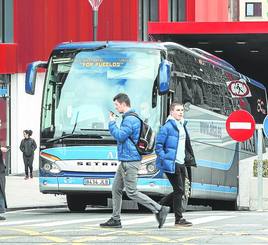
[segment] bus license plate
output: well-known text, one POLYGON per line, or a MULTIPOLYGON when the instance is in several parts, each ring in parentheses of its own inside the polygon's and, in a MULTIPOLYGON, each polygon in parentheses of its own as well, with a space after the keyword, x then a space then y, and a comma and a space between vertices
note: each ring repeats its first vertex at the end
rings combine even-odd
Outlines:
POLYGON ((94 178, 87 178, 85 179, 84 180, 84 185, 89 185, 102 186, 106 186, 110 184, 110 182, 108 178, 104 179, 94 178))

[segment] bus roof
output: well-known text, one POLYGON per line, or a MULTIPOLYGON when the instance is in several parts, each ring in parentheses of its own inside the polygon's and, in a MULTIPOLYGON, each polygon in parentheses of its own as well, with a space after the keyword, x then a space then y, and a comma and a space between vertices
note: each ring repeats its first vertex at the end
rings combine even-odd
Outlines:
POLYGON ((58 45, 54 48, 54 50, 79 49, 96 49, 96 48, 104 46, 116 48, 148 48, 155 49, 166 50, 166 48, 162 43, 152 42, 144 42, 118 41, 97 41, 95 42, 72 42, 62 43, 58 45))
MULTIPOLYGON (((90 42, 70 42, 62 43, 58 45, 54 48, 54 50, 83 49, 97 49, 104 46, 108 47, 119 48, 142 48, 157 49, 161 50, 166 51, 168 47, 172 47, 172 46, 180 49, 192 54, 203 57, 205 59, 211 61, 213 61, 219 65, 226 69, 228 69, 235 73, 240 73, 231 68, 231 65, 224 64, 224 60, 220 61, 222 59, 216 60, 217 59, 212 59, 204 55, 204 53, 197 52, 197 50, 191 49, 179 44, 171 42, 146 42, 124 41, 92 41, 90 42)), ((254 80, 249 78, 248 81, 256 86, 266 90, 265 86, 262 84, 254 80)))

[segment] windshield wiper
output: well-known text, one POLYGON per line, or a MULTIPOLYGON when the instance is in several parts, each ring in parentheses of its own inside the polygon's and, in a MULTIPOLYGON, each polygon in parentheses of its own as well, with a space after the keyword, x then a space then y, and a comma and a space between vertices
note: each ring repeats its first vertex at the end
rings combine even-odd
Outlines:
POLYGON ((74 126, 71 134, 73 134, 76 128, 78 119, 79 112, 78 110, 76 117, 74 126))
POLYGON ((63 50, 60 52, 66 54, 71 53, 75 53, 76 55, 80 52, 85 51, 89 51, 93 52, 99 50, 104 49, 108 47, 108 44, 104 44, 106 45, 102 45, 98 47, 92 48, 83 48, 77 49, 67 50, 63 50))
POLYGON ((76 134, 70 133, 72 134, 65 134, 59 137, 54 138, 47 140, 47 143, 52 142, 58 141, 66 138, 82 138, 87 139, 85 138, 94 139, 100 139, 104 138, 100 135, 96 134, 76 134))

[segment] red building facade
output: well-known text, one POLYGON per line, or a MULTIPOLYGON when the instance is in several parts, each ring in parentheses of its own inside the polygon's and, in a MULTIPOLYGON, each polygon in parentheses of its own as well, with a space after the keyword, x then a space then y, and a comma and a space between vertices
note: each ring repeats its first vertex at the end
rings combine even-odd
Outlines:
MULTIPOLYGON (((187 34, 192 35, 199 34, 264 34, 268 33, 267 23, 263 22, 251 23, 232 22, 229 9, 230 0, 128 0, 104 0, 99 8, 98 40, 148 40, 147 34, 152 35, 159 35, 176 34, 177 36, 187 34), (180 8, 184 13, 183 17, 176 21, 172 20, 172 13, 175 6, 178 12, 180 8), (146 32, 143 36, 141 33, 144 28, 146 32)), ((88 41, 92 40, 93 33, 92 22, 92 9, 88 0, 8 0, 9 2, 13 2, 12 8, 13 14, 13 38, 12 42, 4 42, 0 40, 0 73, 5 74, 21 72, 25 71, 26 64, 34 60, 44 60, 48 59, 51 49, 57 44, 61 42, 72 41, 88 41)), ((0 4, 6 0, 0 0, 0 4)))

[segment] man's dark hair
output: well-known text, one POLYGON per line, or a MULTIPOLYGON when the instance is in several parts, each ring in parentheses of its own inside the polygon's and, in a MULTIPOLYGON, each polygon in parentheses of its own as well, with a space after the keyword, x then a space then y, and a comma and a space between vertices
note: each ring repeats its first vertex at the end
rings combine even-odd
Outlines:
POLYGON ((117 94, 113 99, 113 101, 117 101, 116 100, 121 104, 124 102, 128 107, 132 106, 130 104, 130 100, 127 94, 121 93, 117 94))
POLYGON ((175 107, 176 106, 180 105, 183 106, 183 104, 179 102, 175 101, 171 103, 170 107, 170 111, 173 111, 175 107))

